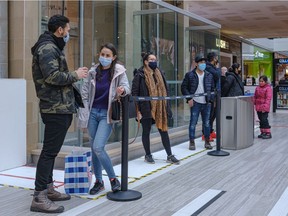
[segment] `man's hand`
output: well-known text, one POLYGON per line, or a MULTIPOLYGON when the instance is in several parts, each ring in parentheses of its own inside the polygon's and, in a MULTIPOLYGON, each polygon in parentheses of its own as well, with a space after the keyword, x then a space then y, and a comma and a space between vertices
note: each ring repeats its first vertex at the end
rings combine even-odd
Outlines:
POLYGON ((189 107, 193 107, 194 103, 193 99, 192 99, 188 101, 189 107))
POLYGON ((81 67, 77 69, 76 72, 78 76, 79 79, 86 78, 88 75, 88 68, 86 67, 81 67))

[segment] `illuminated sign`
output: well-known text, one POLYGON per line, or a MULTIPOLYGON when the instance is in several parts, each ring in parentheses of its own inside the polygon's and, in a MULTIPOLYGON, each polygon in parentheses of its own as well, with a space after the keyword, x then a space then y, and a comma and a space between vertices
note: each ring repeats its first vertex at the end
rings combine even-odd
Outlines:
POLYGON ((229 49, 229 43, 226 41, 220 39, 216 39, 216 46, 224 49, 229 49))
POLYGON ((288 87, 280 86, 279 89, 280 92, 288 92, 288 87))
POLYGON ((257 58, 263 58, 264 57, 264 53, 262 53, 258 51, 256 51, 254 55, 256 59, 257 58))
POLYGON ((279 63, 282 64, 288 64, 288 59, 279 59, 279 63))

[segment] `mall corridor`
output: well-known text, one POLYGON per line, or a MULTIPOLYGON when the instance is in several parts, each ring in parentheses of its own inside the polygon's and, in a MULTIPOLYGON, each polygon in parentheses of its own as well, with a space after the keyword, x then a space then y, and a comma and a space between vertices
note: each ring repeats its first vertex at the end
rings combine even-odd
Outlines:
MULTIPOLYGON (((173 150, 181 161, 180 165, 168 165, 163 161, 165 153, 157 152, 153 154, 157 162, 151 165, 143 162, 143 157, 129 162, 128 188, 141 192, 143 197, 138 200, 129 202, 119 202, 111 201, 106 198, 106 194, 111 188, 106 183, 106 189, 103 193, 93 196, 75 196, 70 200, 62 203, 65 207, 65 212, 58 215, 81 215, 90 216, 95 215, 134 216, 143 215, 164 216, 173 215, 183 216, 187 215, 216 216, 283 216, 288 214, 287 204, 288 200, 288 152, 286 135, 288 116, 286 111, 277 111, 277 113, 271 113, 269 118, 272 126, 272 139, 265 140, 256 138, 260 130, 256 126, 254 143, 251 147, 240 150, 229 150, 230 155, 223 157, 209 156, 203 147, 203 143, 199 138, 196 144, 198 149, 194 152, 188 150, 188 142, 174 146, 173 150)), ((33 190, 33 171, 28 175, 28 169, 34 170, 32 167, 21 167, 25 170, 20 178, 21 173, 16 174, 16 169, 10 171, 0 172, 1 182, 5 182, 0 189, 1 216, 19 215, 23 216, 46 215, 41 213, 34 213, 29 211, 33 190), (23 183, 17 182, 16 177, 23 183)), ((56 179, 55 185, 59 185, 58 190, 61 190, 61 179, 56 179)), ((63 177, 63 171, 56 169, 55 174, 63 177)), ((119 176, 120 172, 120 166, 114 167, 119 176)))

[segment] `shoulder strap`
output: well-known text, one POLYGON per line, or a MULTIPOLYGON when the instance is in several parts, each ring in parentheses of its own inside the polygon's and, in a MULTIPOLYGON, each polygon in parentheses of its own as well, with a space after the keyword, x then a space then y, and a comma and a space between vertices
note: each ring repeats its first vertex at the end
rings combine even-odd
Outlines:
POLYGON ((238 77, 234 76, 243 94, 244 96, 244 89, 239 80, 238 77))

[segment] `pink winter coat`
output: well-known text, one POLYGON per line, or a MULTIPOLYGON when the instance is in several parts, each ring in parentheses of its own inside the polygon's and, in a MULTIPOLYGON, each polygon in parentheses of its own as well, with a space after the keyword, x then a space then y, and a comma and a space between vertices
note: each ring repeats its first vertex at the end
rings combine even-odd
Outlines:
POLYGON ((268 112, 270 111, 270 107, 272 96, 272 90, 269 84, 267 84, 263 86, 257 86, 255 92, 254 96, 254 100, 255 108, 257 112, 268 112))

